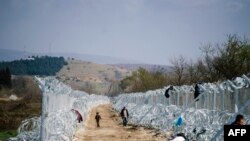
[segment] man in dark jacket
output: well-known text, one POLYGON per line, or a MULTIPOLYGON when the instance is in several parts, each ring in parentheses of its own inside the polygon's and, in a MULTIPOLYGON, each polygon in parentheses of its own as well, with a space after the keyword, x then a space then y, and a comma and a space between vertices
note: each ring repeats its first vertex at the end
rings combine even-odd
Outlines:
POLYGON ((245 120, 243 115, 239 114, 238 114, 235 119, 235 121, 230 125, 245 125, 245 120))
POLYGON ((126 126, 128 121, 129 120, 127 120, 129 116, 128 109, 127 111, 126 107, 122 107, 124 108, 122 109, 120 114, 122 118, 123 122, 123 126, 126 126))
MULTIPOLYGON (((194 95, 194 99, 195 99, 199 96, 201 92, 200 91, 199 84, 196 84, 194 89, 195 89, 194 95)), ((195 100, 198 101, 200 99, 195 100)))
POLYGON ((169 92, 171 90, 173 90, 173 86, 171 86, 167 89, 166 89, 165 93, 165 97, 168 98, 170 97, 169 92))
POLYGON ((100 122, 101 117, 97 111, 95 118, 97 125, 97 127, 100 127, 99 120, 100 122))

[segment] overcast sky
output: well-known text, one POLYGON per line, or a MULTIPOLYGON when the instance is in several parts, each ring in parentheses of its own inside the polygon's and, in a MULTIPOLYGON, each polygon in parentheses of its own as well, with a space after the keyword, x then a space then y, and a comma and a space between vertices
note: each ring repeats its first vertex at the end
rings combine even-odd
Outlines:
POLYGON ((181 54, 187 58, 195 58, 201 55, 199 47, 208 43, 218 43, 226 40, 226 35, 236 33, 250 38, 250 0, 0 0, 0 48, 19 50, 23 50, 25 45, 26 51, 37 52, 66 52, 88 54, 102 55, 141 61, 146 63, 161 64, 169 64, 169 59, 181 54))

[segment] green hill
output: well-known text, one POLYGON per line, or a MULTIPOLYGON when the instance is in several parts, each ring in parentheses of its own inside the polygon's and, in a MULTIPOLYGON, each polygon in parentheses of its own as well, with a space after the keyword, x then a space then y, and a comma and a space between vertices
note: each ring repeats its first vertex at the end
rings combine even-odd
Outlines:
POLYGON ((64 58, 62 57, 52 57, 48 56, 36 57, 32 56, 34 57, 28 59, 22 60, 24 59, 7 62, 0 62, 0 69, 10 68, 11 74, 16 75, 55 75, 63 66, 67 64, 64 58))

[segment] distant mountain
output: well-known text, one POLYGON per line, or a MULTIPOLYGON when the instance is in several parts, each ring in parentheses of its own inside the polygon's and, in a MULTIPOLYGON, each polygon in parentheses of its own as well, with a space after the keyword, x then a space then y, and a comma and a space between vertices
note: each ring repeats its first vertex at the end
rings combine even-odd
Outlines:
POLYGON ((27 53, 26 51, 26 53, 21 51, 15 50, 4 49, 0 49, 0 61, 11 61, 18 60, 22 58, 24 58, 22 59, 29 57, 27 56, 31 55, 31 53, 27 53))
POLYGON ((114 57, 98 55, 83 54, 73 53, 54 53, 50 55, 57 56, 62 56, 66 58, 74 58, 79 60, 92 62, 100 64, 118 64, 135 63, 141 63, 141 62, 133 60, 130 60, 122 59, 114 57))
POLYGON ((158 71, 161 72, 166 73, 170 71, 171 71, 171 66, 164 65, 160 65, 146 64, 114 64, 113 66, 119 67, 123 69, 125 69, 131 71, 135 71, 139 69, 141 67, 149 71, 150 72, 154 72, 158 71))
POLYGON ((44 55, 51 56, 55 56, 59 57, 61 56, 67 59, 68 58, 74 58, 79 60, 92 62, 100 64, 118 64, 137 63, 143 63, 138 61, 133 60, 129 60, 112 57, 99 55, 82 54, 78 53, 40 53, 24 52, 15 50, 1 49, 0 50, 0 61, 10 61, 22 59, 26 59, 30 56, 46 56, 44 55))

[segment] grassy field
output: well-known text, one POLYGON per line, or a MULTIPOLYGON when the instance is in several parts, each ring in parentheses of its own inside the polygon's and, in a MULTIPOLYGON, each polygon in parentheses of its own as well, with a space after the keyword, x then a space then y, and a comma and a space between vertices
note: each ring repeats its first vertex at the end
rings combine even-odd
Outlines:
POLYGON ((1 132, 0 130, 0 141, 7 141, 7 139, 10 139, 8 138, 13 137, 17 135, 17 131, 15 130, 9 130, 7 131, 3 131, 1 132))
POLYGON ((15 136, 16 136, 16 131, 20 125, 22 121, 23 120, 29 117, 42 114, 41 113, 41 91, 30 76, 15 76, 12 81, 12 85, 13 85, 12 89, 8 89, 2 88, 0 91, 0 140, 3 140, 10 137, 15 136), (9 99, 10 95, 15 95, 17 98, 17 100, 11 100, 9 99))

